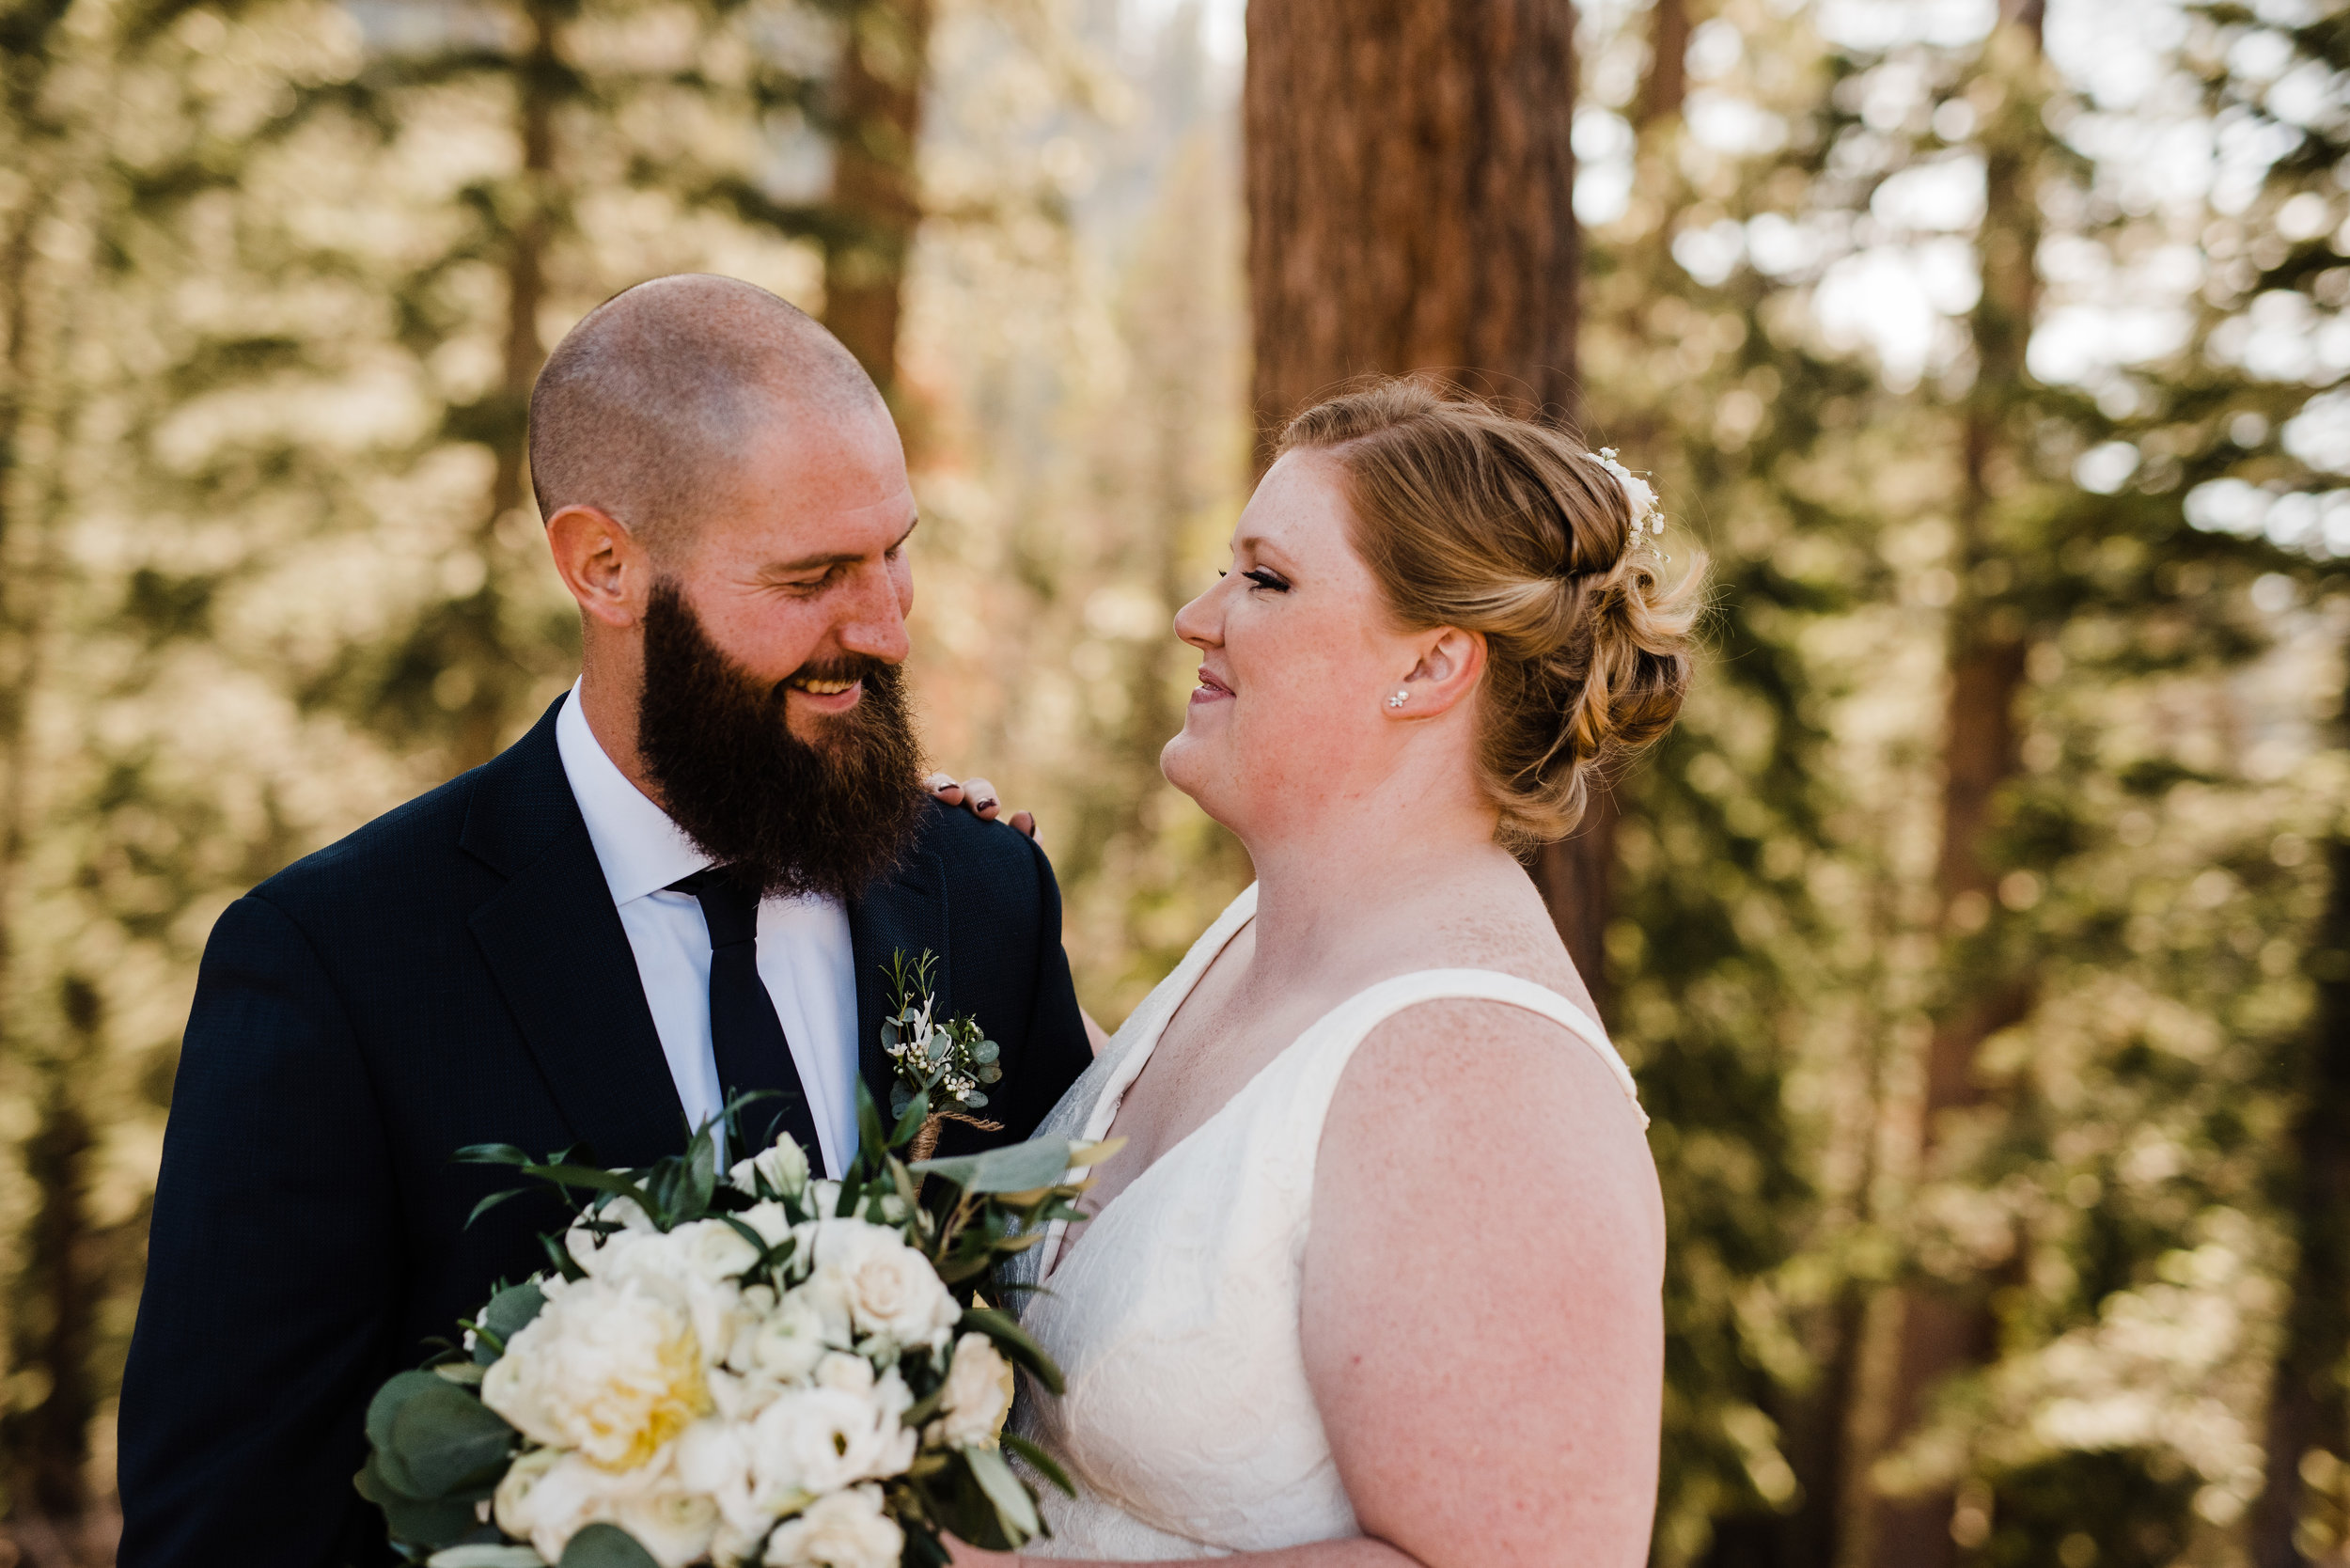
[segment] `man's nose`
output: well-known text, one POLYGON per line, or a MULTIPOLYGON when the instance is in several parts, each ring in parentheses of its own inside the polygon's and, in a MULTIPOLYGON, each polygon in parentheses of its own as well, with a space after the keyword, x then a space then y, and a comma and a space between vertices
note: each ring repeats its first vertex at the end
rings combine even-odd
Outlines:
POLYGON ((910 652, 910 640, 898 591, 885 569, 860 572, 856 589, 844 605, 844 616, 836 632, 840 645, 845 651, 896 664, 902 663, 910 652))

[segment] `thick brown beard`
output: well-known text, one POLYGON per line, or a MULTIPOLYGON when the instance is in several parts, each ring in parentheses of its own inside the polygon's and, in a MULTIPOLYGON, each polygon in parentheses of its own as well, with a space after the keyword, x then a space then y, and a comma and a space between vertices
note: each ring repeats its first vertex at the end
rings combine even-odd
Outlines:
POLYGON ((806 673, 863 682, 862 698, 852 711, 829 719, 821 743, 802 742, 788 727, 786 685, 759 680, 714 645, 673 581, 655 584, 645 619, 645 678, 638 709, 639 754, 669 816, 702 851, 765 894, 854 898, 900 862, 914 839, 926 797, 920 782, 923 762, 898 666, 854 655, 806 673))

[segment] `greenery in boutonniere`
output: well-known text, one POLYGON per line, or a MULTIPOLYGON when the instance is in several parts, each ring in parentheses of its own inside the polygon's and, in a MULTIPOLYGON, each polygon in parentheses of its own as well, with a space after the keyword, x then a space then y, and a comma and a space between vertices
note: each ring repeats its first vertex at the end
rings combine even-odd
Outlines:
POLYGON ((901 1118, 917 1097, 925 1097, 929 1107, 909 1149, 910 1159, 924 1160, 932 1155, 945 1122, 957 1121, 986 1131, 1001 1131, 1002 1123, 975 1115, 990 1103, 984 1086, 1000 1082, 999 1045, 988 1038, 973 1017, 939 1020, 932 987, 935 956, 928 950, 910 962, 902 950, 894 952, 888 969, 892 989, 892 1010, 882 1025, 882 1043, 895 1069, 889 1114, 901 1118))

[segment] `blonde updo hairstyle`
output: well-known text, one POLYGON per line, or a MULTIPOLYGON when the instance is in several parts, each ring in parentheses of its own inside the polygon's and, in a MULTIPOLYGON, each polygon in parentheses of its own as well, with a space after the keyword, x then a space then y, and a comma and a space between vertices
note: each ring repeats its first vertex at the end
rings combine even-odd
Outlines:
POLYGON ((1662 581, 1660 552, 1638 532, 1623 481, 1562 431, 1412 380, 1386 380, 1331 398, 1296 416, 1280 434, 1276 454, 1314 450, 1340 469, 1354 521, 1354 541, 1401 625, 1418 630, 1447 626, 1483 635, 1488 648, 1476 765, 1482 784, 1500 810, 1499 841, 1516 849, 1565 836, 1585 813, 1592 773, 1662 736, 1676 718, 1691 677, 1691 630, 1700 605, 1701 560, 1670 588, 1662 581))

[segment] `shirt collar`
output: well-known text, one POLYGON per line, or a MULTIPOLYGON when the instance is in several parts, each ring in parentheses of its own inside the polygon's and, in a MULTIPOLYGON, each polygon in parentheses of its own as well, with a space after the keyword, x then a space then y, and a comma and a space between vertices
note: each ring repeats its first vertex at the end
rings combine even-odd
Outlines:
POLYGON ((643 793, 611 760, 588 725, 580 699, 580 682, 575 682, 555 723, 558 754, 616 906, 664 889, 681 878, 713 864, 663 809, 643 793))

